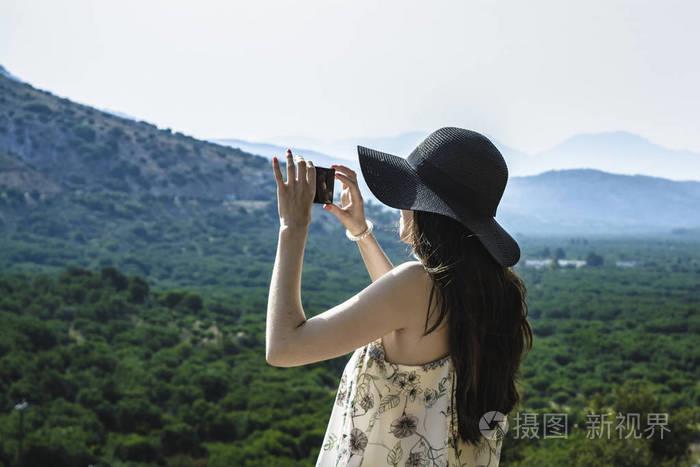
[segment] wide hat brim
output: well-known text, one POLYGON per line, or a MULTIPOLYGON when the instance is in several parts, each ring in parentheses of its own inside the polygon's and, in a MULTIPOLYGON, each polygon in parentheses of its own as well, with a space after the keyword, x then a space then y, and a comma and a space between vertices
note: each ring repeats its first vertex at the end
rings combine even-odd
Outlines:
POLYGON ((398 209, 427 211, 448 216, 458 221, 470 229, 499 264, 505 267, 514 266, 520 260, 520 249, 517 243, 492 216, 485 216, 469 209, 469 199, 445 200, 433 190, 421 179, 416 171, 405 158, 357 145, 358 157, 362 174, 369 188, 379 201, 390 207, 398 209))

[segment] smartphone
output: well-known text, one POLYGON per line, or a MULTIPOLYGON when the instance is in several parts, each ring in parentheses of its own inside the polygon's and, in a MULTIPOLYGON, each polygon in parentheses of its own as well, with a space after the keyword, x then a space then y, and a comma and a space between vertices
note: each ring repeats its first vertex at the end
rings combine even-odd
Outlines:
POLYGON ((316 183, 315 196, 313 202, 315 203, 328 204, 333 202, 335 175, 335 169, 315 166, 316 178, 316 183))

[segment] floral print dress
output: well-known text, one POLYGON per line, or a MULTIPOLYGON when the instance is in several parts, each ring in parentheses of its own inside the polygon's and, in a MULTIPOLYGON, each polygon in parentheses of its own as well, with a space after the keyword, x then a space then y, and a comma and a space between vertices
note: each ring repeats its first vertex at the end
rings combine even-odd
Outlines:
POLYGON ((455 403, 456 374, 450 356, 422 365, 397 364, 386 361, 381 338, 355 351, 344 369, 316 467, 343 466, 498 466, 503 438, 483 439, 477 446, 465 442, 458 436, 455 403))

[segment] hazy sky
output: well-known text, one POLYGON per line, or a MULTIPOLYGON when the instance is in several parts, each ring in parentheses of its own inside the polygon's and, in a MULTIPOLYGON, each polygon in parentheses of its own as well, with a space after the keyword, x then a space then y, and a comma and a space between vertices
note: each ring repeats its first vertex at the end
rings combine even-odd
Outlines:
POLYGON ((2 0, 0 4, 0 65, 35 86, 93 106, 119 111, 202 138, 229 137, 263 141, 283 134, 325 139, 365 136, 387 136, 411 130, 431 131, 441 126, 460 126, 479 130, 526 152, 546 148, 575 133, 620 130, 638 133, 661 145, 700 151, 700 60, 698 60, 700 1, 587 0, 583 1, 363 1, 308 0, 304 1, 190 1, 2 0))

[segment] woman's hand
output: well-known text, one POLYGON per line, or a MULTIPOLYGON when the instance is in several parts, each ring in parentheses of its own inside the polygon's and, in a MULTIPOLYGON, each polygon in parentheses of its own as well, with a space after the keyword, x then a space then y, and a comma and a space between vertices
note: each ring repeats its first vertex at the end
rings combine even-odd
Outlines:
POLYGON ((348 167, 338 164, 333 164, 331 167, 335 169, 335 175, 342 183, 342 190, 340 198, 341 207, 331 203, 324 205, 324 209, 332 213, 344 226, 352 235, 357 235, 365 231, 367 227, 365 219, 363 200, 358 185, 356 173, 348 167))
POLYGON ((316 184, 316 173, 312 161, 306 161, 301 157, 297 155, 298 166, 295 164, 291 150, 287 149, 286 156, 287 182, 284 182, 277 157, 273 157, 272 164, 277 187, 278 210, 281 228, 290 227, 308 227, 311 222, 311 214, 316 184))

